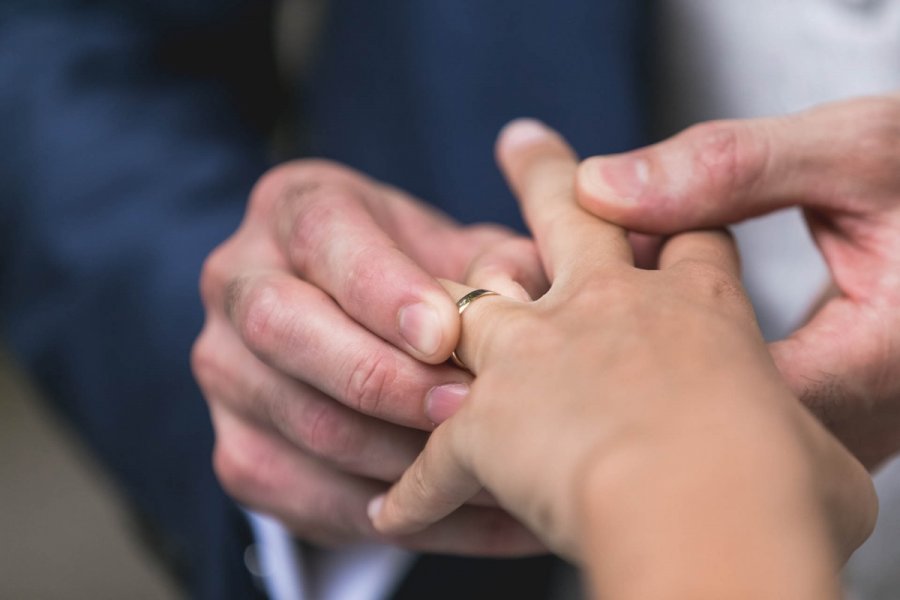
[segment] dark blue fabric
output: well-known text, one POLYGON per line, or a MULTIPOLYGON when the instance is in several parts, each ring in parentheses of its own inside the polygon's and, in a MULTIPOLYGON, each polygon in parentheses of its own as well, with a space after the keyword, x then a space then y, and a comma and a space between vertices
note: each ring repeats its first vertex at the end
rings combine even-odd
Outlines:
MULTIPOLYGON (((262 137, 239 90, 256 84, 235 62, 224 67, 213 59, 217 45, 223 59, 236 54, 224 46, 239 41, 257 73, 265 70, 269 16, 255 7, 230 23, 195 29, 187 37, 175 27, 162 33, 145 28, 143 19, 122 9, 76 6, 7 12, 0 24, 0 219, 0 314, 3 336, 116 477, 141 514, 165 533, 161 543, 181 563, 194 596, 206 598, 248 598, 254 592, 242 563, 242 548, 236 535, 237 509, 217 487, 210 465, 212 434, 207 411, 189 372, 189 348, 203 321, 197 291, 198 274, 204 255, 238 225, 249 188, 266 165, 262 137)), ((274 97, 269 88, 256 89, 265 97, 274 97)))
POLYGON ((493 162, 493 142, 500 128, 515 117, 536 117, 559 129, 582 154, 620 151, 638 145, 642 140, 640 67, 643 2, 635 0, 336 0, 320 67, 311 87, 312 152, 345 162, 419 195, 467 222, 482 221, 520 223, 519 212, 493 162))
MULTIPOLYGON (((212 434, 205 407, 188 370, 189 348, 203 321, 196 289, 201 261, 239 223, 250 186, 268 165, 265 135, 279 109, 271 51, 270 4, 252 0, 31 0, 0 3, 0 313, 2 335, 117 478, 137 509, 167 533, 167 542, 185 559, 192 595, 207 598, 248 598, 253 591, 242 567, 233 506, 216 486, 210 465, 212 434)), ((310 140, 304 152, 339 159, 434 202, 465 221, 518 222, 517 211, 492 163, 492 141, 501 124, 516 116, 536 116, 559 128, 584 153, 626 149, 641 142, 638 52, 641 31, 639 3, 629 0, 392 0, 335 0, 301 123, 310 140)))

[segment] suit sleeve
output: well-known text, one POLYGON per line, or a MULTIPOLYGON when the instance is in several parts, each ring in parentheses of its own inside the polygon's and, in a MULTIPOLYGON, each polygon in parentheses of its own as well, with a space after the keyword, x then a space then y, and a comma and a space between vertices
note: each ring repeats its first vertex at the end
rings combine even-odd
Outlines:
POLYGON ((123 0, 103 2, 12 0, 0 5, 0 319, 4 341, 119 481, 128 499, 163 533, 168 554, 177 558, 196 597, 227 597, 232 595, 203 583, 212 570, 235 560, 224 537, 227 502, 216 484, 210 466, 212 435, 205 406, 189 370, 189 348, 203 321, 196 285, 203 258, 238 225, 251 185, 266 167, 266 133, 278 109, 269 2, 248 0, 123 0))

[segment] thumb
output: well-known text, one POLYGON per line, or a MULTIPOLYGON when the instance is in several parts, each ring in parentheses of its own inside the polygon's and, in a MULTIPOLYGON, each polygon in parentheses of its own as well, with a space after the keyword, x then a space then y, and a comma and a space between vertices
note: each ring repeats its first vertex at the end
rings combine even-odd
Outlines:
POLYGON ((672 233, 688 229, 722 226, 793 205, 865 213, 864 198, 878 196, 860 187, 878 188, 881 173, 888 174, 885 147, 896 128, 899 107, 893 98, 870 98, 827 105, 795 115, 751 120, 719 121, 700 124, 658 144, 624 154, 586 159, 577 173, 577 198, 585 210, 630 229, 647 233, 672 233))

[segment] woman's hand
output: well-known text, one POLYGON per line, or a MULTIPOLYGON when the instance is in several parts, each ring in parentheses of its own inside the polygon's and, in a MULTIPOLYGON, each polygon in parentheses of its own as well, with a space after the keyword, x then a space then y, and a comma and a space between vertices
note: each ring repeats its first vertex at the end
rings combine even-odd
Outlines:
MULTIPOLYGON (((508 127, 497 146, 500 163, 520 200, 553 287, 535 303, 494 296, 477 300, 464 315, 459 354, 477 376, 464 407, 433 433, 422 455, 387 496, 374 500, 369 509, 377 529, 391 535, 416 532, 452 512, 483 486, 552 548, 589 567, 597 590, 621 597, 710 597, 740 590, 753 598, 772 588, 792 598, 824 598, 836 593, 835 568, 869 533, 875 514, 873 491, 865 470, 802 408, 782 381, 768 353, 738 278, 738 258, 728 234, 706 230, 669 239, 662 250, 657 271, 637 270, 623 229, 590 216, 576 205, 572 191, 577 158, 558 136, 534 121, 508 127)), ((457 298, 471 288, 446 283, 457 298)))

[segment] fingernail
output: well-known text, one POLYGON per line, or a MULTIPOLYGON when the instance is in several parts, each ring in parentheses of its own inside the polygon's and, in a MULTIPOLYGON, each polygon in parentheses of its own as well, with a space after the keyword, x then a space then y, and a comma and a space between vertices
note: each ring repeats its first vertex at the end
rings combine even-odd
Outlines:
POLYGON ((441 321, 438 313, 433 307, 426 303, 418 303, 405 306, 399 311, 398 318, 400 333, 404 340, 417 351, 426 356, 434 354, 438 349, 442 340, 442 332, 441 321))
POLYGON ((384 493, 374 498, 368 503, 367 510, 367 514, 370 520, 374 521, 380 512, 384 503, 385 497, 384 493))
POLYGON ((465 400, 469 393, 469 385, 462 383, 455 383, 439 386, 431 389, 427 396, 425 406, 425 412, 428 419, 435 424, 440 424, 455 414, 465 400))
POLYGON ((550 130, 541 122, 537 120, 528 118, 521 118, 508 123, 502 130, 499 136, 502 145, 509 147, 519 146, 529 144, 546 137, 550 130))
POLYGON ((624 156, 595 158, 586 160, 583 184, 588 192, 601 202, 623 205, 634 205, 641 195, 649 180, 650 172, 650 164, 644 157, 624 156))

